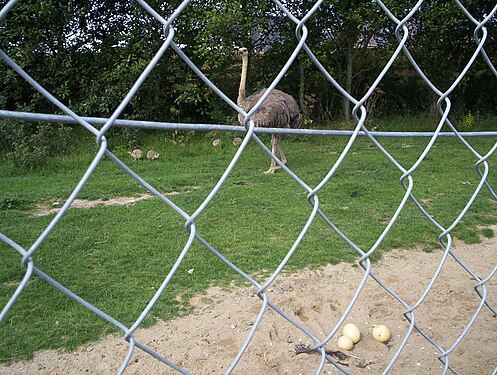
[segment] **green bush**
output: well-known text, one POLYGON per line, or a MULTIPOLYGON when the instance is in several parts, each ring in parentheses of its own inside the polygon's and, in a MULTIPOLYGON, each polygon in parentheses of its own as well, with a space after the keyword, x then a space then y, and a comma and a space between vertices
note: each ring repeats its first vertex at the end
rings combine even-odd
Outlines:
POLYGON ((67 126, 51 124, 37 124, 24 122, 10 121, 0 121, 0 137, 2 140, 1 148, 6 159, 12 162, 14 166, 24 169, 30 169, 44 165, 49 158, 54 156, 67 154, 70 150, 73 144, 73 129, 67 126))
POLYGON ((476 123, 476 119, 474 115, 470 112, 469 112, 463 116, 462 119, 461 124, 460 126, 462 131, 473 131, 476 123))
POLYGON ((19 199, 8 197, 1 197, 0 200, 0 210, 7 210, 16 209, 20 207, 23 203, 23 201, 19 199))

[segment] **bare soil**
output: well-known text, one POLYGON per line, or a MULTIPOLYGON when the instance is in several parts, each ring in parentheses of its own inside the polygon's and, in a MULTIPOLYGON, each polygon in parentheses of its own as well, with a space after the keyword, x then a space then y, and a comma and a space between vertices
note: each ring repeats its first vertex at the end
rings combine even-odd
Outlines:
MULTIPOLYGON (((166 322, 161 321, 152 327, 135 331, 137 340, 194 374, 221 374, 226 371, 253 325, 262 305, 252 289, 239 287, 228 290, 213 288, 191 300, 195 308, 193 314, 166 322)), ((348 264, 340 264, 279 277, 269 291, 269 298, 295 320, 312 330, 320 339, 324 338, 337 322, 350 300, 363 274, 362 268, 348 264)), ((381 374, 393 356, 409 327, 403 315, 404 308, 370 278, 346 321, 355 323, 361 330, 362 340, 348 353, 351 357, 341 362, 352 374, 381 374), (374 341, 370 335, 375 324, 385 324, 391 329, 392 337, 387 345, 374 341)), ((475 281, 449 256, 433 289, 415 313, 416 323, 444 348, 450 348, 475 313, 480 301, 474 289, 475 281)), ((307 337, 273 311, 267 310, 256 334, 234 373, 239 374, 315 374, 321 358, 318 354, 295 354, 295 345, 311 343, 307 337)), ((0 367, 0 374, 115 374, 127 352, 128 343, 117 335, 111 335, 99 341, 82 347, 72 353, 50 350, 36 353, 33 360, 0 367)), ((418 300, 429 282, 443 255, 442 251, 427 253, 412 249, 391 251, 373 266, 373 271, 408 303, 413 304, 418 300)), ((450 364, 461 374, 491 374, 497 366, 497 319, 485 305, 468 333, 450 356, 450 364)), ((392 369, 392 374, 441 374, 444 370, 438 359, 439 351, 415 331, 392 369)), ((477 245, 454 244, 455 253, 480 277, 485 278, 496 265, 497 238, 490 238, 477 245)), ((135 353, 125 374, 177 374, 171 368, 136 348, 135 353)), ((487 301, 497 307, 497 276, 487 283, 487 301)), ((338 333, 327 344, 326 349, 337 350, 338 333)), ((325 374, 339 374, 338 370, 328 364, 324 368, 325 374)))
MULTIPOLYGON (((75 199, 69 209, 85 209, 94 207, 100 205, 104 206, 119 205, 134 205, 138 201, 156 197, 150 193, 146 193, 133 197, 118 197, 105 200, 99 199, 95 200, 75 199)), ((36 209, 31 215, 37 217, 59 212, 64 202, 57 201, 52 203, 52 207, 45 204, 38 204, 36 209)), ((173 191, 171 192, 161 193, 165 196, 175 196, 180 194, 180 192, 173 191)), ((199 188, 198 186, 192 186, 190 189, 195 190, 199 188)), ((187 193, 191 190, 187 190, 185 192, 187 193)))

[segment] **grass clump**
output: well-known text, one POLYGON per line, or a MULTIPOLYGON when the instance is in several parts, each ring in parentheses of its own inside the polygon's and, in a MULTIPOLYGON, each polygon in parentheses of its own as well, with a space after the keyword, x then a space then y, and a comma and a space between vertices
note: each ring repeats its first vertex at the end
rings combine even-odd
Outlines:
POLYGON ((489 228, 482 228, 481 230, 481 234, 486 238, 494 238, 495 234, 493 229, 489 228))
POLYGON ((26 202, 21 199, 20 199, 13 197, 3 196, 5 197, 0 197, 0 210, 10 210, 21 209, 25 207, 26 207, 26 202))

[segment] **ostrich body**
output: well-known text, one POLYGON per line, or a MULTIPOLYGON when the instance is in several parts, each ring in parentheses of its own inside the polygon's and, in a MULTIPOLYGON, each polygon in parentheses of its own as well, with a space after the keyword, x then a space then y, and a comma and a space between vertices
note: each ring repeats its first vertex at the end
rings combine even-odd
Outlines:
POLYGON ((147 159, 150 160, 155 160, 159 158, 160 156, 160 155, 157 151, 151 150, 150 149, 147 153, 147 159))
POLYGON ((218 148, 221 146, 221 139, 219 138, 215 138, 217 139, 214 139, 212 143, 213 147, 218 148))
MULTIPOLYGON (((301 121, 301 117, 298 105, 292 96, 274 88, 257 111, 251 117, 256 127, 279 128, 299 128, 301 121)), ((240 52, 242 56, 242 70, 237 103, 244 111, 248 113, 265 93, 267 89, 263 89, 252 95, 246 98, 246 83, 248 64, 248 52, 246 48, 240 48, 240 52)), ((278 150, 282 164, 286 164, 287 160, 280 143, 283 138, 283 134, 272 134, 271 142, 273 156, 278 150)), ((278 167, 272 158, 270 168, 264 173, 274 173, 278 167)), ((243 124, 244 118, 240 113, 238 117, 240 124, 243 124)))
POLYGON ((137 160, 143 158, 143 152, 139 149, 135 149, 132 151, 128 151, 128 155, 129 153, 133 158, 135 162, 137 160))

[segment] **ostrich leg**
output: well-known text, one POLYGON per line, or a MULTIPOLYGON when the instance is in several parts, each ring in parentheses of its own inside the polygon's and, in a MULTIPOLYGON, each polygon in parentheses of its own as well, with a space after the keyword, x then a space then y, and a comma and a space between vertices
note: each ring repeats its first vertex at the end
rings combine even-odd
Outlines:
POLYGON ((277 137, 276 149, 277 149, 280 155, 280 159, 282 162, 282 163, 286 165, 287 161, 286 157, 281 146, 282 135, 276 135, 277 137))
MULTIPOLYGON (((280 155, 282 155, 281 152, 280 139, 279 135, 273 134, 271 139, 272 149, 272 154, 276 156, 276 150, 280 151, 280 155)), ((277 166, 275 161, 272 157, 270 167, 266 172, 263 173, 267 174, 271 174, 275 172, 275 170, 280 168, 281 167, 277 166)), ((285 158, 285 162, 286 164, 286 160, 285 158)), ((284 158, 284 153, 283 156, 284 158)))

